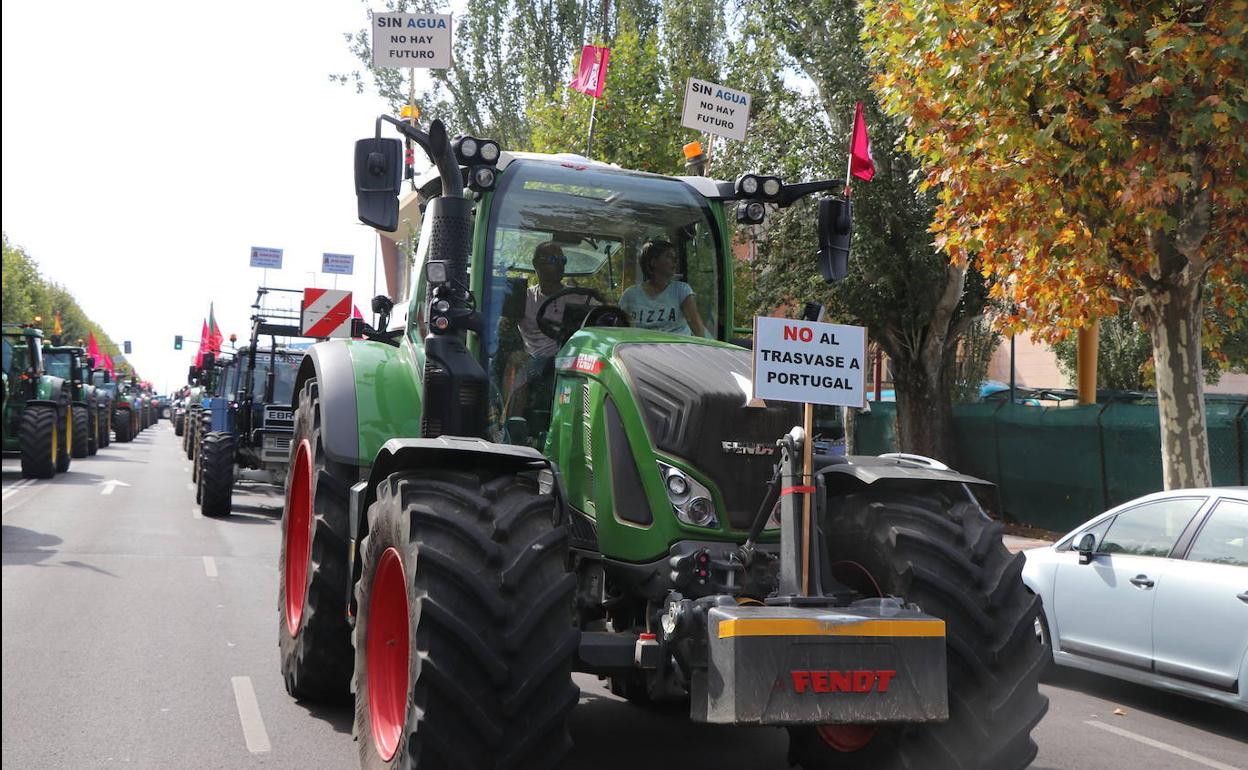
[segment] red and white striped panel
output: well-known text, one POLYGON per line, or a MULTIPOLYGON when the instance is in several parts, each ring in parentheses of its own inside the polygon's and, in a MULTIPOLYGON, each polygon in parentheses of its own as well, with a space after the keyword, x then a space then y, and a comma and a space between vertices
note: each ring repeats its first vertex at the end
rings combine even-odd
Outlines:
POLYGON ((311 337, 350 337, 352 313, 352 292, 347 290, 305 288, 301 313, 301 329, 303 335, 311 337))

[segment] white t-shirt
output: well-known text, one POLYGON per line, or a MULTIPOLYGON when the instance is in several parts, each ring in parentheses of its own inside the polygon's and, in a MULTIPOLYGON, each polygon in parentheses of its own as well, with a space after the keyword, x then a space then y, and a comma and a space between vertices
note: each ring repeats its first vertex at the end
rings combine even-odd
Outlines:
POLYGON ((694 294, 692 288, 686 282, 673 280, 658 294, 652 297, 647 294, 642 285, 635 285, 627 288, 621 296, 620 305, 630 315, 634 327, 688 335, 692 333, 681 306, 686 299, 694 294))
MULTIPOLYGON (((522 337, 526 352, 533 357, 552 357, 557 353, 559 346, 558 342, 544 334, 539 328, 536 321, 538 311, 549 296, 541 292, 540 284, 527 288, 524 317, 517 322, 517 327, 522 337)), ((545 317, 550 323, 558 324, 562 322, 565 307, 571 303, 583 304, 587 299, 584 295, 569 294, 555 300, 546 311, 545 317)), ((556 291, 568 288, 561 285, 556 291)))

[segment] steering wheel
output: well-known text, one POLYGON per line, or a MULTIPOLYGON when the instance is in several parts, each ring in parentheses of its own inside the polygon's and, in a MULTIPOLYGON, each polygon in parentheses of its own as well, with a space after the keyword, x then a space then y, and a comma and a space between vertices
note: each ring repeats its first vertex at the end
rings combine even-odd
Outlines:
POLYGON ((582 323, 581 328, 593 326, 602 327, 627 328, 632 326, 629 314, 622 308, 616 305, 602 304, 591 308, 582 323))
POLYGON ((538 308, 535 319, 538 329, 546 336, 557 342, 564 341, 565 326, 562 322, 557 323, 547 318, 546 313, 548 309, 555 300, 565 296, 582 296, 593 299, 605 305, 605 300, 598 290, 586 287, 567 287, 546 298, 538 308))

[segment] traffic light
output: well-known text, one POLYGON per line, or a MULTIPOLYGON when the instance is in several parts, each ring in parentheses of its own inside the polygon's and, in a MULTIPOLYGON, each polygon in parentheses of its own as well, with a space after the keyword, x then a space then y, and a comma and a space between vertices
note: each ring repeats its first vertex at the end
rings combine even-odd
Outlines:
POLYGON ((183 336, 177 334, 174 339, 174 350, 182 350, 183 346, 183 336))
POLYGON ((132 351, 131 341, 123 341, 124 354, 130 355, 132 351))

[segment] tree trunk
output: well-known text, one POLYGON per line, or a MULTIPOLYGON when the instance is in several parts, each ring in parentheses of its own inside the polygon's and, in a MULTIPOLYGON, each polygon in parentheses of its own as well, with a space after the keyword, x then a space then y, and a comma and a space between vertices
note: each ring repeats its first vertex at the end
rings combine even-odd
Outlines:
POLYGON ((903 362, 894 359, 895 385, 897 408, 897 432, 900 451, 927 456, 956 468, 957 459, 953 428, 952 404, 949 391, 942 386, 943 356, 941 361, 912 360, 903 362))
POLYGON ((1153 287, 1136 301, 1136 312, 1149 329, 1153 348, 1157 385, 1164 485, 1166 489, 1210 486, 1212 482, 1203 389, 1203 368, 1201 358, 1201 297, 1204 273, 1193 273, 1190 267, 1174 275, 1173 279, 1153 287))

